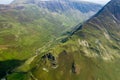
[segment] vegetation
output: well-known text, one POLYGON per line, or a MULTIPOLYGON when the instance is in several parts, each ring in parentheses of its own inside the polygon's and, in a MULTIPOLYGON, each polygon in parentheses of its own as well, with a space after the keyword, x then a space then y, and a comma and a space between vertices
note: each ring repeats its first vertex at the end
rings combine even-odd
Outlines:
MULTIPOLYGON (((30 67, 27 72, 29 72, 28 75, 32 77, 31 79, 33 80, 35 79, 42 80, 40 79, 49 80, 74 80, 118 80, 120 79, 119 74, 120 76, 120 67, 119 63, 120 57, 120 50, 119 45, 120 47, 120 40, 119 42, 120 37, 119 35, 120 31, 118 31, 120 24, 118 23, 119 19, 115 18, 112 16, 116 14, 115 13, 111 13, 111 9, 112 10, 114 6, 114 8, 120 8, 117 6, 115 7, 116 4, 111 1, 108 5, 103 8, 100 12, 84 24, 83 25, 78 27, 73 30, 72 35, 62 39, 57 45, 54 45, 47 50, 48 51, 43 52, 43 54, 40 54, 36 56, 35 57, 31 63, 32 64, 26 65, 30 67), (106 12, 108 13, 106 16, 106 12), (108 8, 111 7, 112 7, 112 8, 108 8)), ((17 70, 15 71, 24 72, 23 65, 22 68, 15 69, 17 70)), ((31 59, 30 59, 27 61, 31 61, 31 59)))
MULTIPOLYGON (((4 76, 9 80, 65 80, 120 80, 120 76, 119 78, 120 72, 120 61, 119 63, 120 57, 120 47, 119 49, 120 43, 120 33, 119 29, 120 29, 119 19, 116 15, 116 11, 113 13, 113 9, 118 9, 120 8, 119 6, 115 6, 120 1, 116 1, 114 0, 107 4, 98 14, 97 14, 82 25, 83 26, 79 25, 70 32, 66 33, 67 35, 61 36, 61 34, 68 30, 68 26, 72 25, 71 27, 75 25, 77 23, 69 16, 71 15, 66 15, 65 16, 66 12, 60 15, 59 13, 54 12, 52 13, 48 10, 40 8, 34 4, 24 5, 24 8, 19 11, 15 9, 8 11, 9 13, 4 12, 4 9, 1 13, 0 18, 1 19, 0 26, 1 30, 0 35, 0 65, 2 65, 0 68, 0 77, 3 78, 4 76), (33 10, 36 13, 32 13, 33 10), (7 74, 6 76, 6 72, 8 72, 7 74), (11 63, 12 60, 12 65, 11 63)), ((72 13, 72 10, 68 11, 68 12, 72 13)), ((120 12, 118 11, 117 11, 118 14, 120 12)))

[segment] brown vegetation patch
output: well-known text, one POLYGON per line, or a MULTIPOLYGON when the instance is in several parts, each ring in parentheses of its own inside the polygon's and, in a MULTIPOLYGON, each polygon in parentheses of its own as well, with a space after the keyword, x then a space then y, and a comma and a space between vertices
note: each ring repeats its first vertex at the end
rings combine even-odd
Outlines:
POLYGON ((4 50, 8 49, 9 45, 0 45, 0 50, 4 50))
POLYGON ((4 40, 6 43, 13 42, 14 42, 16 37, 14 36, 16 35, 9 34, 4 36, 3 35, 4 40))

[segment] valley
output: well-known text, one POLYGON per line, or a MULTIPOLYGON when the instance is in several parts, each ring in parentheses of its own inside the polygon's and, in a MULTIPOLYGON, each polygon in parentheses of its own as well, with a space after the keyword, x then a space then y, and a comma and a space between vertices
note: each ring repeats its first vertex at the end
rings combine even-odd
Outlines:
POLYGON ((12 6, 10 7, 4 6, 0 7, 0 66, 0 79, 4 78, 8 80, 120 80, 120 61, 119 63, 120 57, 120 13, 119 8, 120 0, 112 0, 106 5, 101 9, 101 6, 96 4, 84 2, 77 2, 66 0, 56 1, 50 1, 28 0, 22 0, 20 1, 16 0, 8 6, 12 6), (96 10, 97 7, 98 13, 96 10), (83 9, 83 7, 87 9, 83 9))

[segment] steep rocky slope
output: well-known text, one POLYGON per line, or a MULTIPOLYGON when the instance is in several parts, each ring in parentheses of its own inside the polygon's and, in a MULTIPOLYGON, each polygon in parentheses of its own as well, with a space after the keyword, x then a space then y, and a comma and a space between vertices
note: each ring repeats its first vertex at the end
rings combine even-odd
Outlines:
MULTIPOLYGON (((111 0, 104 8, 100 10, 98 14, 97 14, 86 22, 81 26, 77 27, 68 38, 66 38, 64 42, 57 45, 53 47, 48 51, 44 52, 43 55, 36 55, 32 62, 28 66, 26 63, 16 69, 15 73, 12 74, 8 76, 8 80, 16 79, 16 76, 23 75, 22 77, 23 79, 34 80, 120 80, 120 76, 119 78, 120 72, 120 24, 120 18, 119 20, 120 12, 120 0, 111 0), (30 67, 26 69, 25 67, 30 67), (22 73, 24 72, 25 74, 22 73)), ((30 58, 27 62, 32 60, 30 58)))

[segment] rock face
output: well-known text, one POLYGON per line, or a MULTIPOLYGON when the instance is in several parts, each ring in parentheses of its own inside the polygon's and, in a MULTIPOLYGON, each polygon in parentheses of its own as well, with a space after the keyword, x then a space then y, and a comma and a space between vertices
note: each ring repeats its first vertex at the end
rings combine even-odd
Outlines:
MULTIPOLYGON (((120 1, 118 0, 119 1, 116 0, 116 3, 111 4, 113 3, 111 3, 108 7, 108 8, 113 15, 119 20, 120 20, 120 5, 119 7, 120 1), (109 6, 112 5, 114 6, 109 6)), ((114 0, 111 1, 114 2, 114 0)))

